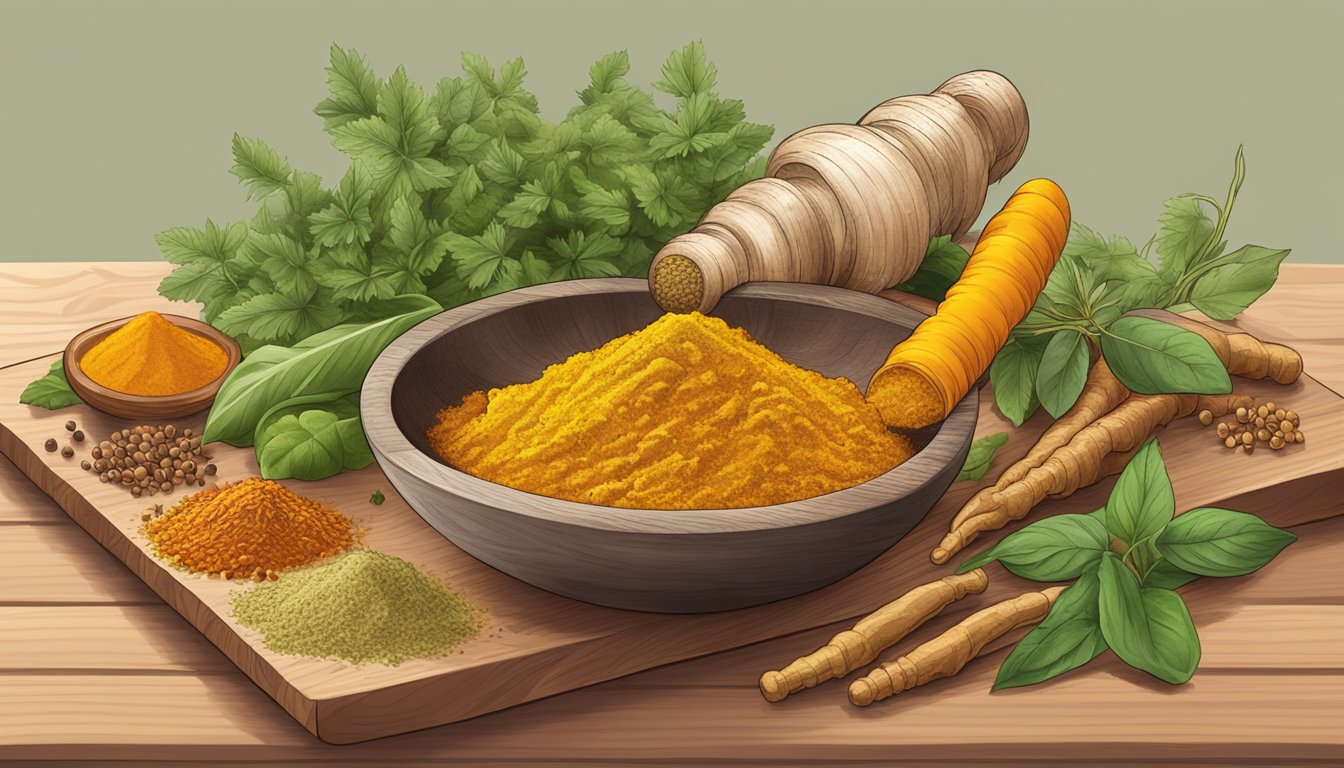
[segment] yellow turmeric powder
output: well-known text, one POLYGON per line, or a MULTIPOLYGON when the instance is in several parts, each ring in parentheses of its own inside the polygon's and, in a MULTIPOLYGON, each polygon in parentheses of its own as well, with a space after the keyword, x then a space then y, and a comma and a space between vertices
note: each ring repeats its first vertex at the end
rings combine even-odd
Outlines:
POLYGON ((254 477, 224 488, 208 488, 186 498, 159 517, 152 519, 143 529, 160 556, 191 571, 226 578, 273 579, 278 571, 315 562, 352 547, 363 534, 344 514, 292 492, 276 482, 254 477))
POLYGON ((813 497, 865 482, 901 463, 915 452, 909 441, 884 427, 876 407, 867 403, 854 383, 796 367, 720 319, 692 314, 667 314, 643 329, 549 367, 536 381, 470 394, 459 405, 443 409, 428 434, 432 447, 450 465, 486 480, 545 496, 607 506, 649 509, 713 509, 769 505, 813 497))
POLYGON ((226 368, 228 359, 224 350, 214 342, 178 327, 156 312, 145 312, 110 334, 86 352, 79 362, 81 370, 92 380, 103 387, 127 394, 147 396, 163 396, 184 393, 203 387, 221 376, 226 368))

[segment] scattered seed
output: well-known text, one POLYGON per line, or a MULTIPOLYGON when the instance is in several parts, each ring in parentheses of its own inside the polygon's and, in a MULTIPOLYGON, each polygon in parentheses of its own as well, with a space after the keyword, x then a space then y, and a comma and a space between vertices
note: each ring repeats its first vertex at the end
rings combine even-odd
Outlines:
POLYGON ((80 430, 75 430, 71 438, 76 442, 83 442, 85 439, 85 433, 80 430))
POLYGON ((44 445, 46 452, 55 452, 58 448, 57 442, 54 438, 50 438, 46 440, 44 445))
POLYGON ((74 432, 77 428, 76 422, 72 420, 66 422, 65 429, 70 432, 74 432))
POLYGON ((1255 434, 1256 439, 1262 442, 1268 441, 1271 437, 1271 433, 1265 428, 1259 428, 1255 434))
POLYGON ((1248 447, 1254 444, 1254 435, 1248 431, 1242 434, 1242 444, 1248 447))
POLYGON ((92 468, 91 462, 85 460, 81 462, 81 468, 87 471, 92 468))
POLYGON ((1285 442, 1283 438, 1279 436, 1273 436, 1270 441, 1270 447, 1275 450, 1283 449, 1285 442))
POLYGON ((216 465, 212 463, 208 463, 205 468, 205 474, 209 476, 213 476, 217 473, 217 469, 216 465))
POLYGON ((61 449, 61 456, 68 459, 74 457, 74 451, 72 447, 67 445, 61 449))
POLYGON ((1238 443, 1237 439, 1233 436, 1228 435, 1225 439, 1225 444, 1227 448, 1234 448, 1238 443))
POLYGON ((1205 410, 1201 410, 1198 416, 1200 423, 1207 426, 1211 424, 1213 419, 1212 411, 1206 409, 1205 410))
POLYGON ((1235 413, 1237 421, 1240 423, 1245 423, 1248 421, 1249 411, 1244 407, 1238 407, 1235 413))

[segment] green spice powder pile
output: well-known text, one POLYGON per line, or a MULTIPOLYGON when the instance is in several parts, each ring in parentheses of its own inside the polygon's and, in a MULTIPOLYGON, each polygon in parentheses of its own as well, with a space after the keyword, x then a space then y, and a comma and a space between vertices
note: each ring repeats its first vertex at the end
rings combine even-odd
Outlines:
POLYGON ((476 635, 484 625, 484 613, 406 561, 368 549, 358 549, 308 568, 285 573, 278 581, 236 594, 232 600, 237 621, 260 632, 268 648, 278 653, 318 657, 334 657, 355 664, 375 662, 394 666, 409 659, 441 655, 476 635))

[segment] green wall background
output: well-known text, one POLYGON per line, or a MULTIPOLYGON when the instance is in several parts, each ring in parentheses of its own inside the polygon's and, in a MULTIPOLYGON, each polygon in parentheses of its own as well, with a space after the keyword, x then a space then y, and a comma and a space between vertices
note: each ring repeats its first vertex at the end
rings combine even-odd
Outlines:
POLYGON ((776 140, 815 122, 854 121, 872 105, 893 96, 930 90, 952 74, 975 68, 996 68, 1024 92, 1033 122, 1028 150, 1014 171, 990 192, 985 215, 997 209, 1017 183, 1041 174, 1059 180, 1073 202, 1075 218, 1104 232, 1126 234, 1141 244, 1154 231, 1163 198, 1189 190, 1223 197, 1238 143, 1245 143, 1248 174, 1229 233, 1231 241, 1293 248, 1292 261, 1344 263, 1336 227, 1344 206, 1340 95, 1344 63, 1337 35, 1344 26, 1344 1, 1000 0, 996 2, 746 2, 683 0, 672 2, 433 2, 330 0, 325 2, 120 0, 0 0, 0 261, 158 259, 153 234, 171 226, 239 218, 252 212, 229 169, 232 132, 264 138, 298 166, 334 181, 345 167, 311 110, 324 94, 324 66, 331 41, 357 48, 383 77, 403 63, 413 79, 427 85, 457 71, 460 50, 480 52, 496 63, 523 54, 544 115, 556 120, 574 103, 591 61, 615 49, 630 50, 633 82, 648 86, 669 51, 699 37, 718 66, 721 93, 745 100, 749 119, 776 125, 776 140))

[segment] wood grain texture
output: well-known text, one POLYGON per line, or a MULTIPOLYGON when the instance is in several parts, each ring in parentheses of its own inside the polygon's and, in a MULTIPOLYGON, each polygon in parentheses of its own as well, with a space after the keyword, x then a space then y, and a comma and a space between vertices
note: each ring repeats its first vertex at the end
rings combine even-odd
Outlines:
MULTIPOLYGON (((66 764, 144 763, 289 765, 300 761, 396 764, 591 764, 597 760, 662 765, 737 763, 762 765, 893 764, 983 765, 1013 756, 1030 764, 1152 765, 1194 760, 1207 764, 1316 765, 1340 763, 1318 747, 1329 743, 1336 756, 1341 700, 1322 696, 1302 707, 1294 674, 1278 674, 1300 657, 1342 668, 1327 655, 1341 645, 1321 643, 1305 629, 1317 621, 1326 628, 1344 597, 1336 566, 1344 553, 1344 520, 1331 520, 1294 529, 1303 538, 1271 565, 1247 578, 1197 582, 1184 589, 1205 645, 1206 671, 1263 696, 1191 696, 1202 677, 1183 690, 1147 689, 1112 659, 1094 662, 1102 690, 1117 694, 1093 705, 1117 723, 1148 726, 1158 737, 1127 743, 1088 742, 1091 733, 1079 733, 1065 750, 1054 745, 1068 734, 1039 711, 1018 704, 1036 699, 1090 706, 1065 691, 1042 685, 1009 702, 986 693, 1003 652, 971 663, 956 679, 931 685, 924 691, 955 708, 963 696, 1000 703, 977 716, 994 727, 968 742, 965 729, 921 734, 923 699, 869 708, 864 738, 853 739, 851 709, 822 688, 785 703, 812 704, 803 717, 784 717, 763 702, 753 687, 756 675, 824 642, 842 623, 643 673, 455 725, 349 747, 332 747, 307 734, 236 671, 231 673, 115 670, 115 681, 98 689, 81 683, 68 670, 35 655, 26 675, 22 653, 0 675, 0 759, 74 761, 66 764), (25 700, 41 692, 45 737, 28 728, 25 700), (1217 714, 1220 728, 1186 732, 1186 714, 1217 714), (1224 670, 1214 653, 1233 645, 1247 667, 1224 670), (1289 619, 1256 613, 1263 606, 1299 616, 1281 633, 1276 622, 1289 619), (1155 723, 1145 715, 1149 697, 1165 707, 1166 719, 1155 723), (689 718, 721 724, 703 733, 677 724, 689 718), (199 685, 162 685, 177 674, 199 685), (1292 709, 1290 728, 1280 728, 1282 707, 1292 709), (110 748, 105 734, 128 731, 110 748), (1016 732, 1009 747, 999 741, 1005 731, 1016 732), (628 714, 608 726, 607 713, 628 714), (1239 618, 1242 630, 1221 632, 1239 618)), ((97 322, 150 308, 192 314, 152 292, 169 265, 152 262, 110 266, 83 264, 15 264, 0 266, 0 327, 17 333, 0 333, 0 366, 58 349, 72 333, 97 322)), ((1289 343, 1304 354, 1307 372, 1337 390, 1344 389, 1344 313, 1337 299, 1344 290, 1344 267, 1286 264, 1275 287, 1234 325, 1268 339, 1289 343)), ((81 570, 98 558, 114 567, 96 570, 88 594, 140 583, 96 546, 59 508, 0 457, 0 564, 51 559, 68 571, 81 570), (9 538, 15 522, 49 529, 44 537, 9 538)), ((152 617, 155 606, 137 604, 111 614, 131 628, 102 639, 103 621, 90 620, 80 638, 90 665, 118 666, 115 638, 149 633, 169 650, 195 644, 197 652, 230 666, 193 628, 168 613, 181 630, 172 633, 152 617)), ((104 609, 80 603, 43 606, 45 613, 29 614, 30 634, 54 636, 71 625, 68 618, 104 609)), ((5 604, 41 602, 30 594, 42 585, 17 564, 5 573, 5 604)), ((1265 488, 1261 503, 1291 507, 1292 492, 1265 488)), ((981 435, 1006 428, 988 407, 981 413, 981 435)), ((1338 484, 1321 490, 1323 502, 1339 506, 1338 484)), ((1014 458, 1001 452, 990 476, 1014 458)), ((0 649, 11 642, 0 622, 0 649)))
MULTIPOLYGON (((916 456, 868 482, 811 499, 755 508, 674 511, 609 508, 535 495, 486 481, 446 465, 433 452, 424 433, 440 409, 458 403, 466 394, 533 380, 548 366, 648 325, 662 314, 640 279, 602 279, 561 282, 517 290, 454 309, 422 322, 391 343, 375 361, 361 389, 361 419, 377 460, 393 485, 430 524, 469 554, 534 586, 588 602, 634 610, 682 613, 737 609, 794 596, 835 582, 873 559, 917 523, 951 483, 968 451, 978 404, 977 392, 969 393, 938 429, 911 437, 921 449, 916 456)), ((865 382, 881 364, 891 346, 908 335, 925 316, 887 300, 836 288, 755 282, 726 295, 713 312, 791 362, 832 377, 865 382)))
MULTIPOLYGON (((442 539, 391 490, 385 477, 374 467, 315 484, 291 483, 291 487, 344 509, 369 530, 368 545, 404 558, 451 583, 492 615, 490 630, 445 659, 412 661, 395 668, 355 668, 337 662, 280 656, 267 651, 254 633, 233 623, 228 606, 231 584, 194 577, 161 565, 138 532, 143 502, 38 446, 69 417, 95 435, 122 425, 120 421, 80 406, 54 413, 15 403, 21 385, 45 369, 46 359, 0 370, 0 449, 66 509, 70 516, 197 628, 309 730, 334 743, 347 743, 459 720, 671 662, 775 637, 870 610, 911 584, 926 582, 943 572, 922 556, 947 524, 947 517, 973 488, 952 488, 918 527, 879 558, 847 579, 797 598, 743 610, 691 616, 661 615, 615 610, 579 603, 527 586, 481 563, 442 539), (368 503, 369 488, 384 487, 388 500, 377 508, 368 503)), ((1237 473, 1234 481, 1205 472, 1207 462, 1234 460, 1194 421, 1163 432, 1166 453, 1191 459, 1171 469, 1180 507, 1223 503, 1257 513, 1276 524, 1299 523, 1344 512, 1318 489, 1344 480, 1344 454, 1330 450, 1331 436, 1344 436, 1344 411, 1337 396, 1305 377, 1286 389, 1261 382, 1245 383, 1246 392, 1263 391, 1293 405, 1321 439, 1265 458, 1275 470, 1237 473), (1275 491, 1263 510, 1245 503, 1269 485, 1275 491), (1290 508, 1277 502, 1285 492, 1297 498, 1290 508)), ((88 602, 94 598, 87 579, 62 580, 49 562, 10 562, 14 577, 30 569, 64 590, 53 595, 62 602, 88 602)), ((214 457, 223 480, 256 473, 252 452, 216 444, 214 457)), ((976 609, 1009 595, 1016 586, 1000 581, 967 605, 976 609)), ((1022 451, 1045 422, 1038 420, 1032 429, 1016 430, 1003 452, 1022 451)), ((49 533, 54 526, 14 526, 26 533, 49 533)), ((1059 511, 1065 505, 1051 501, 1040 513, 1059 511)))

